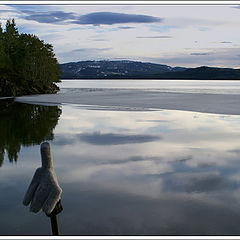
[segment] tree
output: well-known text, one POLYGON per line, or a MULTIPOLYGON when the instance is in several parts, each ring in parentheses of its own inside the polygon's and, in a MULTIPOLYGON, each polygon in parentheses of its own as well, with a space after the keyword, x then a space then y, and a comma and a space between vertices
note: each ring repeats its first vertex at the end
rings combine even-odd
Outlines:
POLYGON ((26 94, 53 93, 59 90, 59 89, 55 83, 61 81, 59 80, 60 72, 59 65, 54 53, 52 45, 44 43, 44 41, 40 40, 37 36, 29 34, 19 33, 14 20, 15 19, 6 21, 5 32, 0 25, 0 96, 14 96, 26 94))

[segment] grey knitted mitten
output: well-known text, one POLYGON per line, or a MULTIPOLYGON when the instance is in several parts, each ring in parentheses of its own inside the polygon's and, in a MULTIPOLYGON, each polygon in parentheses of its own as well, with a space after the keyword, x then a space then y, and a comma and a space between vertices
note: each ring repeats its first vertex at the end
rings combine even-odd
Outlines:
POLYGON ((26 193, 24 198, 23 203, 26 207, 31 201, 30 211, 36 213, 42 210, 47 214, 50 214, 53 210, 55 206, 60 199, 62 191, 58 183, 56 175, 54 171, 53 166, 51 154, 51 147, 49 142, 45 142, 41 144, 42 167, 38 168, 35 173, 26 193))

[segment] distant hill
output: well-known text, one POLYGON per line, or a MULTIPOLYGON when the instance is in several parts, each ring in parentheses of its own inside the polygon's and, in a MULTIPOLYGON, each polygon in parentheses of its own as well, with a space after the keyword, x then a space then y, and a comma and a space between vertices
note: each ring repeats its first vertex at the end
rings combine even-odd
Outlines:
POLYGON ((200 67, 194 68, 190 68, 180 72, 170 72, 158 74, 155 74, 149 75, 149 78, 156 79, 184 79, 213 80, 240 80, 240 69, 222 68, 218 68, 202 66, 200 67))
POLYGON ((79 79, 114 78, 131 78, 135 76, 146 76, 146 79, 149 74, 156 74, 169 72, 182 71, 187 69, 185 68, 177 67, 173 68, 169 66, 160 64, 148 63, 139 62, 135 61, 121 60, 123 61, 87 61, 73 62, 62 64, 60 64, 60 68, 62 72, 61 77, 63 79, 79 79))
POLYGON ((240 69, 222 68, 209 67, 203 66, 195 68, 173 67, 166 65, 133 61, 123 60, 121 61, 87 61, 73 62, 62 64, 60 64, 60 68, 62 71, 61 78, 64 79, 189 79, 228 80, 240 80, 240 69))

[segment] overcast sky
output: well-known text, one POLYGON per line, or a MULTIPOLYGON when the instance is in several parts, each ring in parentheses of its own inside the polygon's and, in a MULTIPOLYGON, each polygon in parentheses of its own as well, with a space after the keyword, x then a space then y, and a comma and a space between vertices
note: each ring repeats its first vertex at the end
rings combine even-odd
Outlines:
POLYGON ((62 63, 73 61, 90 60, 114 60, 125 59, 166 64, 172 66, 179 66, 194 67, 202 65, 239 68, 240 66, 240 6, 228 5, 212 5, 208 6, 192 5, 187 6, 179 5, 68 5, 0 5, 0 20, 4 25, 7 18, 15 18, 18 27, 20 32, 36 34, 40 39, 52 44, 59 62, 62 63))

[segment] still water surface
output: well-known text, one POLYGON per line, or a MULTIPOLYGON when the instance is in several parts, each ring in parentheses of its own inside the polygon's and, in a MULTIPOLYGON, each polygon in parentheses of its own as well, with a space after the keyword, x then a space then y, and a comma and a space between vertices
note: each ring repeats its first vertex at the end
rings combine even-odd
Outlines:
POLYGON ((43 213, 35 214, 29 212, 28 208, 22 205, 22 199, 36 169, 40 164, 39 144, 45 140, 51 141, 54 164, 59 183, 63 190, 62 198, 63 212, 59 214, 60 230, 63 235, 240 235, 240 116, 210 114, 170 110, 154 111, 116 111, 96 109, 85 109, 77 105, 43 106, 19 103, 7 100, 1 100, 0 125, 0 193, 0 235, 51 235, 50 220, 43 213))
POLYGON ((240 94, 240 81, 210 80, 126 80, 121 80, 75 80, 61 80, 63 81, 57 85, 63 89, 67 89, 71 88, 76 90, 88 90, 101 89, 105 90, 118 89, 136 89, 148 91, 155 90, 153 91, 170 92, 195 93, 208 93, 231 94, 240 94))

